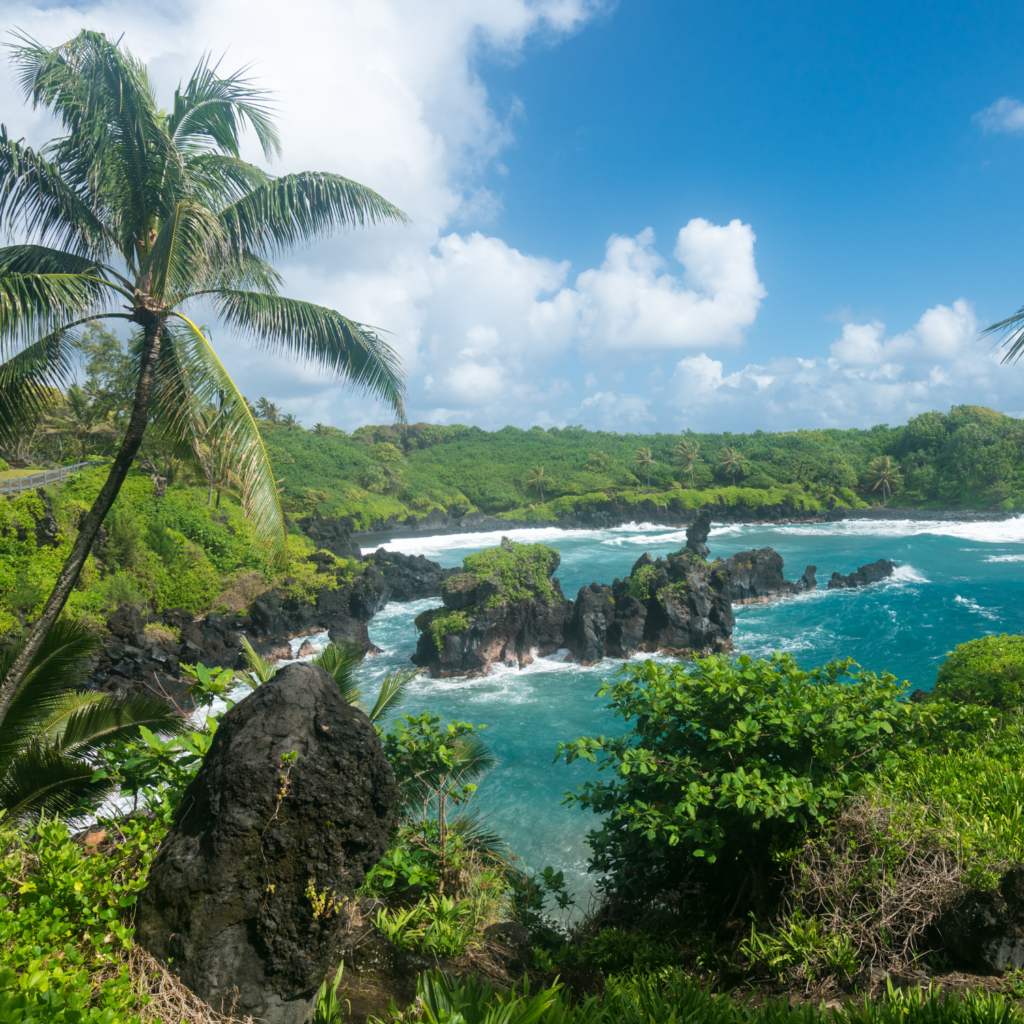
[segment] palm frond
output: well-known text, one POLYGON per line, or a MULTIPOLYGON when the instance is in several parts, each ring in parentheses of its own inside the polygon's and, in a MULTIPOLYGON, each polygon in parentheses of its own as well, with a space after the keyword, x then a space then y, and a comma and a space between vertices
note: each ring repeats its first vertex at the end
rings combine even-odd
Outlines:
POLYGON ((154 412, 177 437, 198 443, 202 433, 201 410, 220 399, 223 458, 231 465, 241 491, 243 509, 253 524, 257 544, 281 558, 284 548, 285 528, 274 475, 261 435, 247 404, 201 330, 191 321, 178 314, 185 325, 182 341, 174 345, 167 364, 161 364, 161 375, 154 401, 154 412))
POLYGON ((374 329, 350 320, 329 308, 298 300, 248 291, 224 289, 212 294, 218 312, 228 324, 252 338, 265 349, 301 358, 320 369, 332 372, 391 406, 399 416, 404 416, 405 387, 401 362, 396 352, 376 334, 374 329))
POLYGON ((55 747, 42 745, 32 745, 8 761, 0 778, 0 808, 5 811, 5 820, 20 820, 44 810, 59 813, 65 813, 88 801, 94 804, 114 789, 114 783, 107 781, 93 782, 94 769, 91 764, 67 756, 55 747))
POLYGON ((0 355, 7 356, 16 348, 32 343, 40 337, 86 315, 98 313, 100 301, 109 285, 91 274, 73 273, 24 273, 0 267, 0 355))
POLYGON ((508 843, 501 835, 487 827, 481 819, 472 815, 465 815, 457 818, 449 823, 448 828, 449 833, 460 837, 466 846, 495 861, 503 863, 508 861, 509 855, 508 843))
POLYGON ((129 267, 137 264, 139 231, 170 216, 179 198, 184 167, 183 156, 168 135, 143 63, 98 32, 84 31, 57 47, 47 47, 23 34, 17 34, 19 42, 11 47, 16 75, 24 95, 35 106, 50 109, 66 132, 48 148, 47 155, 61 170, 62 179, 74 190, 94 197, 103 207, 103 219, 129 267))
POLYGON ((184 731, 188 724, 168 701, 161 697, 144 695, 127 695, 118 697, 106 696, 103 700, 85 702, 77 708, 72 707, 73 701, 67 701, 68 712, 64 720, 55 724, 59 739, 56 745, 64 755, 79 757, 87 756, 101 746, 138 737, 140 728, 144 726, 153 732, 174 734, 184 731))
POLYGON ((178 203, 160 230, 147 257, 140 266, 140 277, 148 283, 148 291, 156 300, 171 303, 199 282, 211 282, 220 277, 222 257, 226 255, 226 236, 219 221, 206 207, 191 201, 183 201, 178 203))
POLYGON ((1005 335, 1001 344, 1006 350, 1001 361, 1005 363, 1013 363, 1020 359, 1024 352, 1024 306, 1013 315, 986 328, 983 334, 990 334, 1001 332, 1005 335))
POLYGON ((66 386, 72 375, 77 336, 74 332, 58 330, 29 346, 0 366, 0 441, 10 444, 21 432, 30 432, 36 425, 60 400, 60 388, 66 386))
POLYGON ((169 118, 168 128, 177 145, 186 152, 198 143, 216 146, 223 153, 238 157, 240 133, 247 123, 252 126, 268 160, 281 154, 279 137, 271 116, 272 107, 267 101, 268 92, 258 88, 245 75, 249 68, 244 68, 224 78, 217 75, 219 64, 211 66, 209 55, 204 55, 194 70, 186 86, 175 91, 173 110, 169 118))
POLYGON ((0 219, 42 243, 51 242, 79 256, 101 257, 109 251, 111 240, 106 227, 82 195, 63 180, 59 168, 30 147, 9 138, 6 127, 0 124, 0 219))
POLYGON ((399 798, 402 805, 421 804, 433 800, 444 779, 474 782, 499 762, 490 749, 478 736, 469 735, 458 738, 453 745, 452 767, 439 767, 423 771, 400 782, 399 798))
POLYGON ((269 255, 299 244, 307 244, 336 230, 386 222, 407 223, 409 219, 402 211, 369 188, 339 175, 320 172, 301 172, 275 178, 241 198, 221 212, 220 217, 228 232, 233 246, 269 255))
POLYGON ((277 673, 277 666, 269 662, 256 652, 248 638, 242 635, 241 639, 244 656, 249 671, 259 684, 264 684, 270 681, 277 673))
POLYGON ((363 651, 354 644, 331 642, 320 653, 311 659, 311 663, 325 669, 334 679, 342 696, 348 703, 362 707, 360 687, 354 680, 354 672, 363 659, 363 651))
POLYGON ((367 714, 371 722, 377 723, 389 709, 403 700, 408 685, 419 675, 422 670, 417 669, 395 671, 387 674, 381 684, 377 699, 372 709, 367 714))
MULTIPOLYGON (((59 703, 64 693, 82 678, 92 657, 102 645, 99 638, 87 627, 75 620, 59 619, 46 636, 10 706, 0 732, 0 762, 35 732, 39 721, 47 716, 59 703)), ((22 640, 18 639, 0 655, 0 684, 5 680, 9 669, 21 648, 22 640)))

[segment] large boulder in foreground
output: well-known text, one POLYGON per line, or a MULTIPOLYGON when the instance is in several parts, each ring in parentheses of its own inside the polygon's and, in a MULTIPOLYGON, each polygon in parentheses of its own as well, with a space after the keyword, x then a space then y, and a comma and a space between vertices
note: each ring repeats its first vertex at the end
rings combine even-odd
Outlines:
POLYGON ((173 826, 154 861, 138 905, 136 938, 144 948, 171 966, 190 989, 216 1009, 257 1017, 269 1024, 301 1024, 318 987, 335 963, 347 916, 339 905, 383 854, 398 790, 375 729, 363 713, 343 700, 332 677, 320 667, 299 663, 290 665, 225 714, 201 769, 185 792, 173 826))

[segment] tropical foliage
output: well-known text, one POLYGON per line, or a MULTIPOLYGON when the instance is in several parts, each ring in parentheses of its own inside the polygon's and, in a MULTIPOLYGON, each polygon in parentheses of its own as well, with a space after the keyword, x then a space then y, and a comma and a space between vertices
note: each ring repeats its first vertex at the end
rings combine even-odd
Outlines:
MULTIPOLYGON (((92 806, 111 791, 113 783, 93 777, 100 766, 99 751, 114 744, 136 739, 144 728, 171 733, 182 731, 183 723, 166 701, 153 695, 110 695, 73 688, 98 647, 97 637, 79 624, 60 621, 52 628, 30 664, 30 668, 14 694, 0 736, 0 808, 5 822, 24 820, 43 811, 69 812, 81 806, 92 806)), ((4 680, 21 644, 16 642, 0 656, 0 684, 4 680)))
POLYGON ((28 241, 0 249, 0 289, 5 310, 0 335, 0 432, 9 442, 51 412, 53 390, 68 385, 78 328, 103 320, 120 320, 137 328, 128 354, 134 365, 135 391, 131 412, 107 480, 82 523, 61 575, 0 692, 0 720, 43 637, 66 602, 152 420, 176 450, 189 451, 199 445, 201 412, 219 396, 219 429, 230 431, 227 457, 239 478, 243 504, 256 526, 255 539, 283 553, 285 533, 273 474, 252 414, 191 313, 209 307, 226 324, 271 352, 288 353, 361 386, 402 411, 402 383, 397 357, 374 331, 322 306, 281 297, 281 277, 267 260, 278 252, 338 228, 405 219, 403 213, 366 187, 331 173, 303 172, 276 177, 240 159, 240 133, 251 128, 268 159, 281 151, 267 96, 240 72, 225 76, 205 58, 165 110, 159 105, 143 63, 100 33, 85 31, 53 49, 21 36, 11 50, 15 73, 26 101, 51 113, 63 129, 61 136, 37 150, 0 132, 0 214, 28 241))

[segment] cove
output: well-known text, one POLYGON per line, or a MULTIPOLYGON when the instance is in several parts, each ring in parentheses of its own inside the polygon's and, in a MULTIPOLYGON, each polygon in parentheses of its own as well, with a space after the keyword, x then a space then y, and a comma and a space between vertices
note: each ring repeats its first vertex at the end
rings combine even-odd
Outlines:
MULTIPOLYGON (((807 563, 818 566, 819 589, 811 594, 758 605, 736 606, 735 651, 760 658, 777 649, 793 653, 805 668, 839 657, 852 657, 866 669, 888 671, 918 687, 931 688, 937 667, 952 646, 986 633, 1024 632, 1024 517, 998 522, 847 521, 825 524, 715 527, 710 536, 711 557, 726 557, 738 550, 772 546, 785 558, 787 579, 798 579, 807 563), (833 570, 846 573, 882 556, 900 565, 893 578, 862 590, 826 592, 825 585, 833 570)), ((401 712, 433 710, 443 717, 488 724, 484 736, 501 762, 481 783, 477 805, 529 870, 551 865, 565 870, 570 884, 584 900, 588 889, 586 836, 595 818, 561 806, 562 794, 581 783, 593 767, 578 762, 570 767, 553 763, 559 742, 590 734, 617 735, 624 727, 594 694, 622 665, 610 659, 585 669, 554 656, 520 670, 501 667, 482 679, 415 680, 401 712)), ((515 541, 547 543, 562 553, 558 575, 567 596, 573 599, 581 586, 625 576, 644 550, 656 558, 684 545, 685 530, 634 524, 613 529, 569 531, 551 528, 507 531, 515 541)), ((360 667, 361 680, 371 689, 391 669, 409 667, 417 636, 413 618, 440 600, 388 604, 370 623, 370 639, 385 652, 360 667)), ((402 539, 384 546, 409 554, 422 554, 447 566, 459 566, 464 555, 499 543, 501 533, 402 539)))

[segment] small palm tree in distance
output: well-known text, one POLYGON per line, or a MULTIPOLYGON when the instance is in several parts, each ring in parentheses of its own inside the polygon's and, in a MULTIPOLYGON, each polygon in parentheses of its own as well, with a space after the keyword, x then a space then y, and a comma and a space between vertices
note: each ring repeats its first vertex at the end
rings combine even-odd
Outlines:
POLYGON ((735 447, 727 446, 721 449, 719 453, 719 462, 723 469, 731 475, 734 488, 736 485, 736 477, 738 473, 742 472, 742 457, 739 452, 735 447))
POLYGON ((902 480, 899 465, 894 464, 890 456, 877 456, 870 464, 869 471, 875 480, 872 491, 882 488, 883 498, 886 502, 891 495, 893 485, 898 485, 902 480))
POLYGON ((674 450, 681 468, 689 472, 691 481, 691 488, 695 487, 693 474, 695 464, 705 461, 700 456, 700 441, 684 440, 677 444, 674 450))
POLYGON ((527 481, 527 485, 538 488, 541 503, 544 503, 543 488, 544 482, 550 482, 550 478, 545 477, 545 471, 543 466, 532 467, 531 474, 527 481))
POLYGON ((652 452, 649 447, 638 448, 634 456, 634 464, 646 473, 647 485, 649 491, 650 489, 650 475, 651 467, 656 464, 656 460, 653 459, 652 452))

